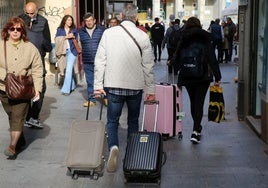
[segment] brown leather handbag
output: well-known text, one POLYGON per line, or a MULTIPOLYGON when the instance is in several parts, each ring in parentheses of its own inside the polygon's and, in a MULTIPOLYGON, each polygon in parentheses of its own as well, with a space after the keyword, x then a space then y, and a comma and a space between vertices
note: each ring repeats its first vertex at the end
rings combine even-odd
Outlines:
POLYGON ((33 79, 31 75, 27 76, 23 75, 14 76, 16 75, 12 73, 8 73, 7 63, 6 56, 6 41, 4 44, 4 53, 6 70, 7 74, 6 73, 5 84, 5 88, 7 97, 12 100, 30 100, 35 96, 35 92, 34 88, 33 79))
POLYGON ((72 39, 73 43, 77 53, 80 55, 82 52, 82 50, 78 43, 76 39, 72 39))

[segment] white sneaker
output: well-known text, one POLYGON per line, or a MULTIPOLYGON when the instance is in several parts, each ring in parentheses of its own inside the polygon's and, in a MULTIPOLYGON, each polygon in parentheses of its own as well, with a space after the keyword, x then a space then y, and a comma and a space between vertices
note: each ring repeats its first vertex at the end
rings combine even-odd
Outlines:
POLYGON ((26 123, 29 124, 29 125, 37 128, 41 128, 42 130, 43 126, 39 121, 40 120, 36 119, 30 118, 28 122, 26 123))
POLYGON ((107 164, 107 171, 110 172, 115 172, 117 168, 117 163, 119 151, 118 146, 114 145, 116 146, 112 146, 110 150, 109 158, 107 164))
POLYGON ((27 123, 29 122, 27 120, 24 124, 25 127, 31 128, 33 126, 27 123))

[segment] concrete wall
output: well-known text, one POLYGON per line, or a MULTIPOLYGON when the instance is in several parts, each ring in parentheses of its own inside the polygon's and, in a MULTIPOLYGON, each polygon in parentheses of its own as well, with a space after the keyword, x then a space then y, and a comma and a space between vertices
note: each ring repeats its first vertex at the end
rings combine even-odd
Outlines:
POLYGON ((0 0, 0 29, 2 29, 2 28, 9 18, 13 16, 16 16, 22 13, 23 11, 24 4, 24 0, 18 0, 14 1, 6 0, 0 0))

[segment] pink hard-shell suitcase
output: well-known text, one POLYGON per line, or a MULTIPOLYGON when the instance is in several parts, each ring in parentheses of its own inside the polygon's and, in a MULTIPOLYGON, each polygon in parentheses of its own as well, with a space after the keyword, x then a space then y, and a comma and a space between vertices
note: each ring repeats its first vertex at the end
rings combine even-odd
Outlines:
MULTIPOLYGON (((157 122, 157 132, 161 133, 163 137, 163 139, 167 139, 170 137, 174 137, 178 135, 178 139, 182 139, 182 119, 181 115, 182 105, 182 90, 174 84, 166 84, 162 83, 164 84, 156 84, 156 90, 155 94, 156 96, 156 100, 159 101, 159 108, 157 122)), ((155 105, 149 105, 146 109, 145 117, 144 130, 151 131, 153 131, 153 124, 154 119, 155 105)))

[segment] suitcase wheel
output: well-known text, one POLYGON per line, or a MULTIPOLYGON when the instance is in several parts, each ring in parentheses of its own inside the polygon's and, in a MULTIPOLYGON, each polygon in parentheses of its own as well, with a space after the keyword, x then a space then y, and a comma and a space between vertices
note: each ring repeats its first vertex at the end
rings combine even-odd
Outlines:
POLYGON ((164 141, 167 141, 170 136, 169 133, 162 133, 162 137, 164 141))
POLYGON ((180 140, 181 141, 183 137, 182 132, 178 132, 178 140, 180 140))
POLYGON ((78 174, 79 173, 75 172, 72 174, 72 179, 77 180, 78 178, 78 174))
POLYGON ((98 180, 99 176, 99 174, 98 173, 94 173, 93 176, 93 177, 94 180, 98 180))

